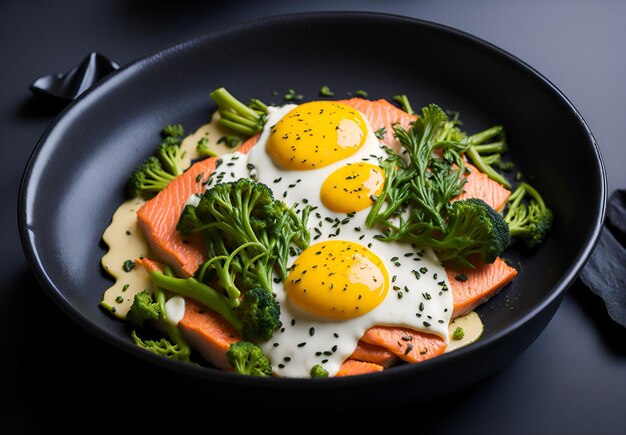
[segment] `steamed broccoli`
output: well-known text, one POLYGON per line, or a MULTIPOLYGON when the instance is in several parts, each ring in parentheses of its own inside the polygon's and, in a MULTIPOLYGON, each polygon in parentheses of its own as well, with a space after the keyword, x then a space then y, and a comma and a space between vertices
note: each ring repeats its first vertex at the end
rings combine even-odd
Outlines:
POLYGON ((511 237, 516 237, 525 241, 526 245, 530 248, 536 247, 543 242, 551 228, 553 217, 552 211, 546 206, 539 192, 527 183, 523 181, 510 196, 507 201, 507 209, 504 219, 508 225, 511 237))
POLYGON ((137 167, 132 172, 127 183, 127 194, 132 198, 140 196, 150 197, 162 190, 175 178, 184 172, 183 163, 184 153, 180 147, 182 138, 184 131, 180 124, 166 126, 161 133, 163 139, 155 150, 154 154, 146 159, 137 167))
POLYGON ((236 311, 243 324, 243 328, 242 332, 245 339, 255 341, 267 341, 272 337, 273 333, 280 325, 280 307, 275 298, 265 290, 259 287, 255 287, 246 291, 243 296, 242 302, 236 311))
POLYGON ((241 322, 231 309, 231 305, 229 299, 221 293, 207 285, 193 278, 178 278, 168 274, 152 270, 150 273, 151 278, 155 285, 170 291, 184 297, 188 297, 201 303, 221 315, 238 331, 242 331, 243 327, 241 322))
POLYGON ((310 207, 305 207, 299 214, 284 203, 273 198, 272 191, 265 185, 245 178, 237 181, 217 184, 203 194, 197 206, 186 205, 176 228, 183 234, 200 232, 204 235, 208 261, 201 266, 196 275, 198 281, 206 281, 212 277, 226 293, 224 297, 235 314, 240 320, 245 339, 267 340, 278 325, 279 309, 273 293, 272 274, 277 273, 281 279, 286 279, 289 248, 293 246, 303 249, 308 246, 310 236, 306 224, 310 207))
POLYGON ((163 128, 161 132, 162 137, 165 138, 171 137, 175 138, 179 138, 183 136, 184 134, 184 129, 182 125, 180 124, 172 124, 163 128))
POLYGON ((493 263, 510 243, 510 238, 508 226, 501 215, 481 199, 471 198, 456 201, 448 206, 448 216, 446 229, 442 239, 431 245, 438 251, 440 261, 456 263, 455 265, 472 266, 467 259, 474 255, 479 255, 484 263, 493 263))
POLYGON ((208 147, 208 138, 204 137, 198 141, 196 148, 198 154, 202 156, 209 157, 215 157, 218 155, 208 147))
POLYGON ((152 340, 143 340, 137 336, 136 330, 132 332, 132 337, 135 343, 140 347, 157 354, 181 361, 190 362, 190 358, 191 349, 184 339, 178 327, 172 324, 168 321, 165 307, 166 300, 164 291, 159 287, 155 287, 153 295, 145 290, 137 293, 126 318, 127 321, 138 326, 143 326, 147 322, 158 323, 158 328, 166 334, 169 339, 163 338, 158 341, 152 340))
POLYGON ((513 162, 508 162, 503 160, 501 153, 494 153, 482 157, 482 161, 486 164, 492 167, 496 167, 501 170, 507 172, 511 172, 514 168, 513 162))
POLYGON ((189 357, 190 349, 179 344, 173 344, 165 338, 161 338, 160 340, 144 340, 137 336, 136 331, 132 331, 131 336, 134 342, 137 346, 147 350, 158 355, 167 357, 168 358, 184 362, 190 362, 189 357))
POLYGON ((466 152, 467 155, 476 167, 490 178, 508 188, 512 187, 510 182, 501 174, 495 170, 493 166, 509 171, 512 170, 512 164, 502 161, 501 155, 508 150, 503 127, 501 126, 495 126, 481 132, 468 137, 468 141, 470 145, 466 152), (485 144, 485 142, 494 138, 498 139, 497 141, 485 144))
POLYGON ((393 97, 393 101, 399 104, 401 108, 401 109, 410 114, 414 114, 415 113, 412 108, 407 96, 405 95, 396 95, 393 97))
POLYGON ((257 344, 247 341, 239 341, 239 342, 231 344, 226 354, 227 359, 237 373, 246 375, 255 376, 268 377, 272 375, 272 371, 269 359, 265 355, 262 350, 257 344))
POLYGON ((175 177, 183 173, 183 168, 182 170, 184 153, 179 144, 168 143, 164 141, 157 147, 156 154, 164 170, 175 177))
POLYGON ((310 374, 311 378, 325 378, 329 376, 329 372, 320 365, 316 363, 311 369, 310 374))
POLYGON ((143 162, 132 172, 127 184, 127 192, 130 197, 147 196, 157 193, 165 188, 176 176, 164 170, 158 158, 154 156, 150 156, 143 162))
POLYGON ((147 322, 155 321, 159 319, 161 315, 161 309, 158 303, 153 300, 153 295, 146 290, 144 290, 135 294, 133 302, 126 316, 127 321, 138 326, 143 326, 147 322))
POLYGON ((457 327, 454 331, 453 334, 453 338, 456 340, 460 340, 464 338, 465 334, 465 330, 461 327, 457 327))
POLYGON ((210 93, 211 98, 217 103, 220 116, 220 124, 247 137, 252 136, 261 130, 265 123, 267 111, 267 106, 257 99, 252 99, 247 105, 243 103, 230 94, 225 88, 221 87, 210 93))

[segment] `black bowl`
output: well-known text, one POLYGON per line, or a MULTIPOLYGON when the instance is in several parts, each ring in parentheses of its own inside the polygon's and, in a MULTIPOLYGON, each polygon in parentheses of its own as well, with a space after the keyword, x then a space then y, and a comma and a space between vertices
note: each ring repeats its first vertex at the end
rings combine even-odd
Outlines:
POLYGON ((287 389, 340 402, 348 395, 354 400, 387 401, 392 391, 396 398, 431 398, 459 390, 492 374, 529 346, 546 326, 595 245, 603 221, 606 198, 606 180, 598 148, 586 123, 565 96, 535 70, 501 49, 468 34, 444 26, 399 16, 345 12, 289 15, 263 19, 208 32, 153 53, 113 73, 72 103, 43 135, 25 171, 20 197, 19 219, 22 244, 36 276, 53 300, 71 317, 96 336, 179 377, 181 382, 210 383, 212 393, 217 389, 279 395, 287 389), (294 88, 308 99, 316 99, 321 85, 329 85, 340 99, 358 88, 368 90, 370 98, 389 98, 404 92, 416 107, 432 102, 461 113, 466 131, 477 131, 497 123, 506 127, 512 158, 542 194, 555 213, 554 229, 545 244, 532 253, 515 244, 506 253, 507 258, 521 266, 517 279, 478 311, 485 324, 484 337, 470 346, 416 365, 408 365, 369 375, 328 379, 269 379, 244 377, 206 367, 187 366, 140 350, 131 341, 124 324, 99 308, 100 297, 112 281, 100 268, 100 260, 105 251, 99 240, 118 204, 124 200, 124 184, 131 170, 153 150, 157 132, 168 123, 183 123, 189 131, 206 122, 214 109, 208 92, 222 85, 241 98, 254 97, 277 103, 288 88, 294 88), (586 207, 580 207, 580 198, 585 198, 586 207))

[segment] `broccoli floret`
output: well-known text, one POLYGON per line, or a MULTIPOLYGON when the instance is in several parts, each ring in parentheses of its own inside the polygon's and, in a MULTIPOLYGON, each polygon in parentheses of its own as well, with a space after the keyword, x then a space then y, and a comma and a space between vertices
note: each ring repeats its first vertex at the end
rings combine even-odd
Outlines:
POLYGON ((153 295, 145 289, 135 294, 133 302, 126 316, 126 320, 131 323, 138 326, 144 326, 145 322, 155 321, 159 319, 161 315, 161 309, 158 303, 153 300, 153 295))
POLYGON ((216 153, 209 149, 208 145, 208 140, 205 136, 203 138, 199 140, 197 144, 196 149, 199 155, 206 157, 216 157, 217 155, 216 153))
POLYGON ((182 125, 180 124, 174 124, 166 126, 162 129, 161 134, 163 138, 173 137, 174 138, 179 138, 183 136, 184 134, 184 129, 182 125))
POLYGON ((441 261, 450 262, 455 266, 464 266, 473 267, 472 263, 467 259, 474 255, 479 255, 484 263, 493 263, 510 243, 509 227, 501 215, 484 201, 476 198, 455 201, 450 204, 447 211, 448 216, 447 227, 442 239, 433 244, 437 250, 441 261))
POLYGON ((221 87, 210 93, 211 97, 217 104, 220 116, 220 124, 247 137, 252 136, 261 130, 265 124, 267 112, 267 106, 255 98, 247 105, 243 103, 230 94, 225 88, 221 87))
POLYGON ((280 326, 280 307, 275 298, 262 288, 257 287, 247 290, 244 294, 241 304, 236 310, 243 324, 243 335, 244 339, 256 342, 269 340, 272 336, 274 331, 280 326))
POLYGON ((183 234, 188 234, 193 232, 202 231, 203 222, 198 218, 196 212, 197 207, 189 204, 184 207, 178 222, 177 225, 177 230, 183 234))
POLYGON ((237 373, 246 375, 255 376, 268 377, 272 375, 272 371, 269 359, 265 355, 262 350, 257 344, 247 341, 241 341, 231 344, 226 354, 228 361, 237 373))
POLYGON ((329 372, 320 365, 316 363, 311 369, 310 374, 311 378, 325 378, 329 376, 329 372))
POLYGON ((233 182, 218 183, 203 194, 197 206, 186 205, 176 228, 183 234, 200 232, 204 235, 208 261, 204 263, 196 274, 197 282, 206 282, 208 277, 214 277, 220 288, 224 290, 231 310, 237 308, 236 315, 244 325, 244 336, 251 339, 260 340, 268 339, 278 324, 278 308, 273 291, 273 273, 277 272, 281 279, 286 279, 289 250, 293 246, 304 249, 308 246, 310 236, 306 224, 310 207, 306 205, 299 214, 282 202, 274 199, 271 191, 266 185, 244 178, 233 182), (267 295, 261 295, 259 291, 264 291, 267 295))
POLYGON ((242 140, 240 137, 234 136, 224 136, 219 139, 217 143, 226 145, 229 148, 234 148, 242 144, 242 140))
POLYGON ((136 331, 132 331, 131 335, 134 342, 137 346, 161 356, 164 356, 168 358, 184 362, 190 362, 189 358, 190 354, 190 348, 187 346, 181 346, 179 343, 173 344, 165 338, 161 338, 160 340, 142 340, 136 333, 136 331))
POLYGON ((507 210, 505 214, 504 219, 508 225, 511 237, 521 238, 530 249, 541 244, 545 239, 551 228, 553 219, 553 213, 546 205, 538 191, 526 182, 522 182, 510 196, 507 201, 507 210))
POLYGON ((181 124, 166 126, 161 132, 163 139, 155 150, 154 154, 146 159, 137 167, 132 172, 127 183, 127 195, 132 198, 142 196, 149 198, 165 188, 170 182, 184 171, 183 163, 184 153, 180 147, 182 138, 184 131, 181 124))
POLYGON ((463 328, 459 327, 458 327, 454 330, 453 334, 453 338, 456 340, 460 340, 463 339, 465 335, 465 331, 463 328))
POLYGON ((160 287, 156 287, 152 294, 145 290, 139 292, 135 295, 133 303, 126 317, 128 322, 138 326, 144 326, 145 322, 150 322, 161 331, 165 333, 169 339, 163 338, 157 341, 153 340, 141 340, 133 330, 132 336, 134 341, 138 346, 157 354, 181 361, 190 362, 189 358, 191 351, 189 346, 184 339, 178 327, 168 322, 165 310, 165 294, 160 287))
POLYGON ((184 150, 183 152, 179 144, 174 144, 164 141, 157 147, 156 154, 164 170, 175 177, 183 173, 183 166, 184 150))
POLYGON ((146 196, 150 196, 164 189, 175 177, 164 170, 159 160, 154 156, 150 156, 132 172, 127 185, 127 192, 130 197, 146 196))

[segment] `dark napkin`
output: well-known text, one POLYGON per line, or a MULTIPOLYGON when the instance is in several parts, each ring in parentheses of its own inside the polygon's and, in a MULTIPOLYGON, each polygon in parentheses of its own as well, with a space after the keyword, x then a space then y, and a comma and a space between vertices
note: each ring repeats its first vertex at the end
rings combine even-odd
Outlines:
POLYGON ((616 190, 611 196, 608 204, 606 221, 596 248, 581 273, 580 278, 583 282, 593 293, 602 298, 612 319, 619 324, 626 327, 626 190, 616 190))
POLYGON ((79 96, 98 81, 109 73, 118 69, 119 65, 101 54, 95 52, 91 52, 78 64, 67 71, 63 73, 51 74, 38 78, 30 85, 30 89, 35 93, 44 95, 67 101, 68 103, 79 96))

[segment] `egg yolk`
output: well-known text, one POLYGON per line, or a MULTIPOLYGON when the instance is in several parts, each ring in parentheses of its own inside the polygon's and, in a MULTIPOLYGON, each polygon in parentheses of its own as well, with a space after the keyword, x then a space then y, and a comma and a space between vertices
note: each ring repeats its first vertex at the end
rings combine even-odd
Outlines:
POLYGON ((371 206, 373 202, 371 197, 379 194, 383 191, 385 176, 383 170, 378 166, 367 163, 358 163, 340 167, 328 176, 322 185, 320 195, 323 204, 330 209, 336 212, 343 212, 347 213, 355 211, 360 211, 371 206))
POLYGON ((380 304, 387 294, 389 284, 388 273, 384 264, 373 252, 363 245, 343 240, 333 240, 318 243, 304 250, 294 263, 285 282, 285 286, 289 299, 306 311, 321 317, 335 319, 351 319, 365 314, 380 304))
POLYGON ((366 122, 360 112, 344 104, 327 101, 314 101, 301 104, 287 113, 272 127, 266 146, 266 151, 277 165, 284 169, 297 170, 309 170, 323 167, 348 157, 355 153, 364 143, 367 135, 367 129, 366 122))

